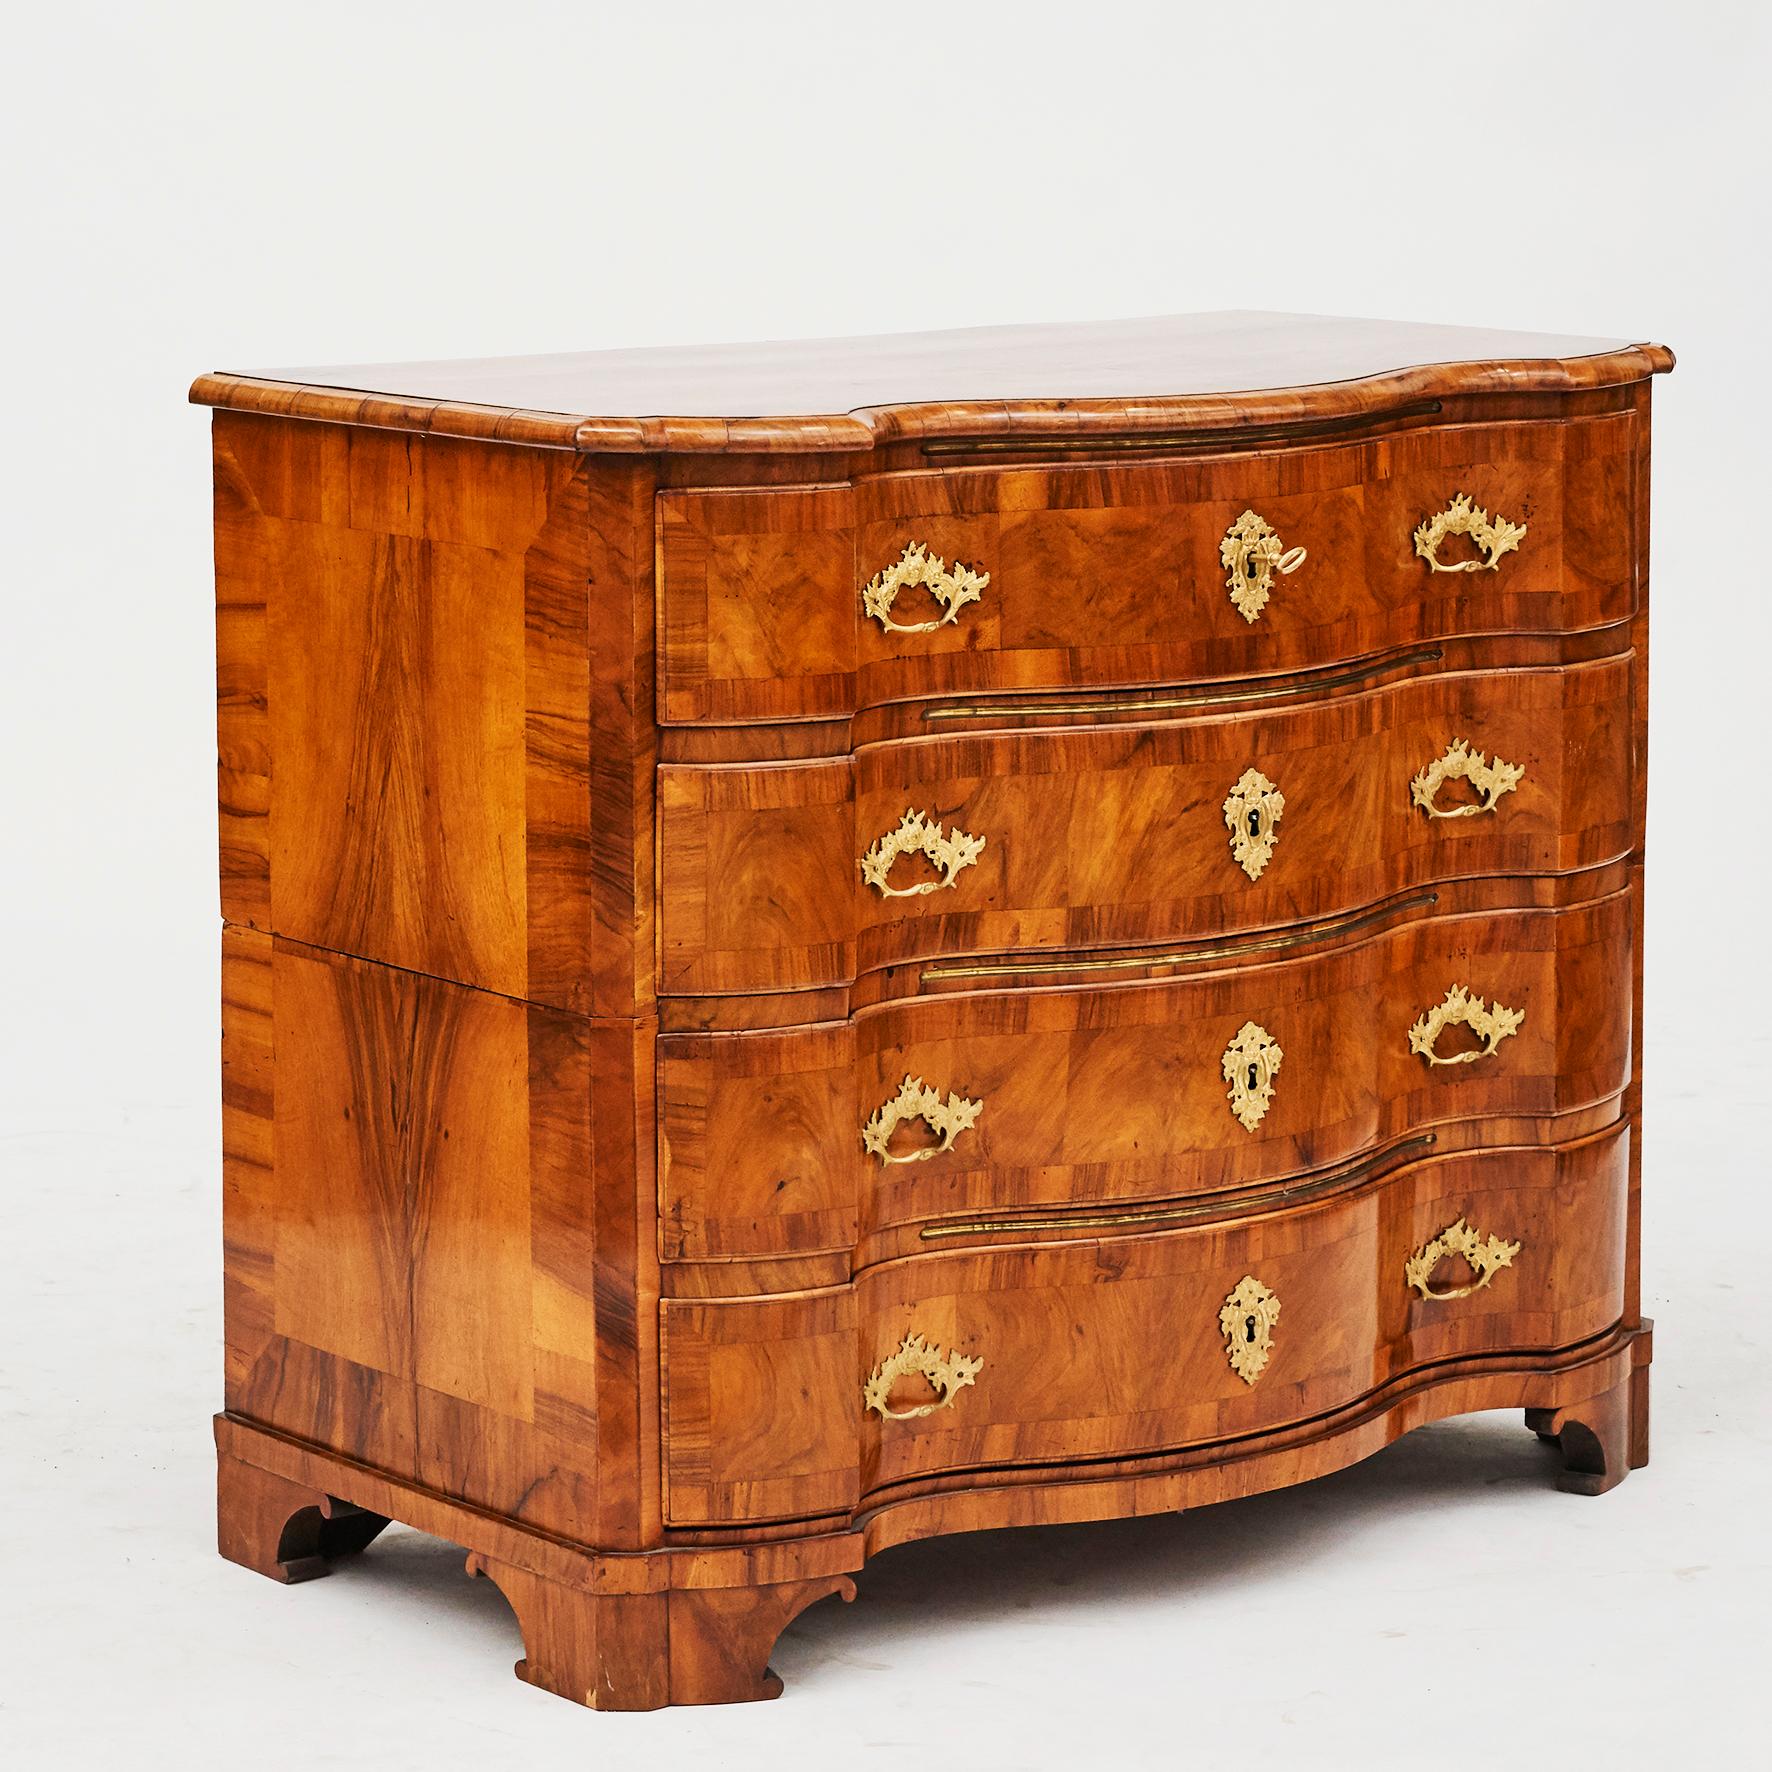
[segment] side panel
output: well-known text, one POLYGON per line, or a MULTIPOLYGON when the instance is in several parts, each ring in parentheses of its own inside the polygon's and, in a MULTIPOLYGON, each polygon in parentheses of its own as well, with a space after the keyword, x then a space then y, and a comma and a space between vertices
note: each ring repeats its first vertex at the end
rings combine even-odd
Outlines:
POLYGON ((651 911, 651 790, 636 794, 635 761, 650 761, 650 666, 651 621, 650 474, 631 466, 597 472, 569 454, 219 413, 214 424, 223 910, 229 922, 508 995, 586 1012, 627 1013, 647 1000, 651 911))
POLYGON ((613 1545, 637 1543, 649 1480, 638 1367, 651 1308, 635 1173, 649 1140, 651 1026, 624 1020, 595 1021, 230 928, 223 947, 228 1387, 229 1411, 564 1537, 613 1545))

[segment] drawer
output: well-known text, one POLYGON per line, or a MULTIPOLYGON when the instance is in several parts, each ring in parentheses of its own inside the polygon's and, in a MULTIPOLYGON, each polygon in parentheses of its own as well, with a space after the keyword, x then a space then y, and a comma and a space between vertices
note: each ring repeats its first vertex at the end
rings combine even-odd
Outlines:
POLYGON ((1633 845, 1632 656, 1558 668, 1437 673, 1264 713, 1204 715, 1152 724, 1083 726, 888 741, 837 760, 748 766, 680 764, 660 768, 662 992, 707 995, 841 984, 877 967, 946 955, 1095 947, 1221 934, 1335 914, 1429 882, 1479 875, 1567 873, 1627 854, 1633 845))
POLYGON ((859 1249, 892 1227, 921 1225, 924 1238, 957 1221, 1203 1194, 1335 1165, 1450 1121, 1493 1120, 1501 1137, 1555 1136, 1546 1119, 1613 1099, 1629 1081, 1634 889, 1564 908, 1418 915, 1323 949, 1145 981, 959 992, 881 1003, 839 1023, 758 1032, 668 1035, 658 1041, 660 1238, 666 1260, 718 1260, 859 1249), (1522 1018, 1481 1037, 1445 1003, 1455 989, 1522 1018), (1430 1045, 1437 1064, 1414 1047, 1444 1021, 1430 1045))
POLYGON ((833 487, 661 492, 657 502, 660 721, 748 722, 838 717, 894 699, 992 690, 1172 682, 1312 667, 1436 637, 1505 631, 1568 633, 1625 620, 1635 609, 1635 414, 1628 412, 1573 420, 1432 427, 1357 443, 1128 464, 959 468, 863 476, 833 487), (1448 517, 1453 525, 1430 558, 1417 550, 1417 533, 1448 517), (1477 511, 1487 519, 1486 552, 1469 532, 1477 511))
POLYGON ((926 1256, 885 1264, 830 1292, 744 1301, 667 1301, 664 1309, 666 1519, 680 1527, 848 1512, 876 1492, 946 1473, 1140 1457, 1266 1431, 1335 1411, 1433 1362, 1569 1346, 1606 1331, 1623 1313, 1630 1131, 1624 1127, 1557 1149, 1495 1149, 1419 1161, 1368 1187, 1311 1205, 1180 1232, 926 1256))

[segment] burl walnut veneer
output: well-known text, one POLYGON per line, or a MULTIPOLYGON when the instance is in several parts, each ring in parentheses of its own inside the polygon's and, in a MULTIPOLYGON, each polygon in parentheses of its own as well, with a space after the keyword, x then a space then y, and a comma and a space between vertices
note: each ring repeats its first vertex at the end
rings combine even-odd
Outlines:
POLYGON ((775 1636, 882 1547, 932 1533, 1179 1509, 1311 1479, 1443 1415, 1510 1406, 1561 1447, 1564 1487, 1597 1494, 1646 1460, 1649 1327, 1638 1310, 1638 1154, 1650 376, 1673 362, 1659 346, 1258 314, 870 340, 203 378, 193 397, 214 407, 223 935, 227 1384, 218 1430, 222 1553, 286 1582, 320 1574, 395 1519, 460 1543, 518 1613, 532 1684, 608 1709, 773 1696, 775 1636))

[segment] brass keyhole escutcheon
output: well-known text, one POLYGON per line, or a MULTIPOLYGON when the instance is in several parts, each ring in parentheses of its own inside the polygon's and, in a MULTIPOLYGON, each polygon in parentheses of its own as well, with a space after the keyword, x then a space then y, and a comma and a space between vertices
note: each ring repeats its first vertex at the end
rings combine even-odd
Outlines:
POLYGON ((1227 569, 1226 586, 1234 606, 1249 624, 1256 622, 1268 602, 1276 575, 1291 575, 1305 562, 1306 550, 1301 547, 1286 548, 1273 527, 1252 510, 1245 509, 1221 541, 1221 564, 1227 569))
POLYGON ((1227 1359, 1234 1373, 1248 1385, 1253 1385, 1264 1371, 1272 1352, 1272 1332, 1281 1310, 1277 1296, 1252 1275, 1245 1275, 1225 1299, 1219 1315, 1220 1328, 1226 1344, 1227 1359))
POLYGON ((1222 1074, 1230 1087, 1227 1097, 1234 1115, 1247 1131, 1254 1131, 1267 1112, 1283 1053, 1270 1034, 1256 1023, 1246 1022, 1223 1055, 1222 1074))
POLYGON ((1278 839, 1277 825, 1287 803, 1277 786, 1258 769, 1251 767, 1234 784, 1223 805, 1223 816, 1230 835, 1230 847, 1234 861, 1252 881, 1258 879, 1273 855, 1278 839))

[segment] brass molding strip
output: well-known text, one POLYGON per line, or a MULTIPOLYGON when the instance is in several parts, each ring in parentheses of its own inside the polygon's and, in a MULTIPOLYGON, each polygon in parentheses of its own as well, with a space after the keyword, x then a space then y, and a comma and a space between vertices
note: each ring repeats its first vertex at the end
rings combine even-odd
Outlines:
POLYGON ((1061 703, 1015 704, 954 704, 926 707, 920 716, 926 721, 999 716, 1010 717, 1040 717, 1081 714, 1161 711, 1300 697, 1361 682, 1391 671, 1439 661, 1445 656, 1440 647, 1428 647, 1369 661, 1361 666, 1281 684, 1259 684, 1230 689, 1205 686, 1197 691, 1182 691, 1160 698, 1077 701, 1061 703))
POLYGON ((1205 427, 1143 435, 1124 435, 1085 439, 1045 436, 940 440, 922 443, 920 453, 926 457, 1015 454, 1041 456, 1105 453, 1151 453, 1168 451, 1229 452, 1257 443, 1299 441, 1369 430, 1411 418, 1432 416, 1444 410, 1439 399, 1420 399, 1372 413, 1253 426, 1205 427))
POLYGON ((1437 1144, 1437 1134, 1427 1133, 1410 1138, 1328 1174, 1230 1198, 1216 1197, 1188 1204, 1123 1211, 1078 1214, 1032 1213, 1014 1217, 944 1222, 924 1227, 920 1232, 921 1241, 973 1235, 1177 1224, 1204 1218, 1238 1216, 1274 1205, 1303 1200, 1338 1190, 1405 1155, 1437 1144))
POLYGON ((1244 955, 1277 951, 1323 941, 1415 909, 1430 908, 1438 902, 1438 892, 1416 893, 1376 908, 1281 934, 1190 950, 1169 950, 1147 955, 1127 955, 1104 959, 1086 959, 994 962, 975 965, 928 967, 921 974, 921 982, 957 979, 1030 976, 1132 970, 1236 958, 1244 955))

